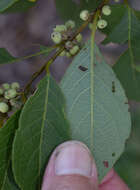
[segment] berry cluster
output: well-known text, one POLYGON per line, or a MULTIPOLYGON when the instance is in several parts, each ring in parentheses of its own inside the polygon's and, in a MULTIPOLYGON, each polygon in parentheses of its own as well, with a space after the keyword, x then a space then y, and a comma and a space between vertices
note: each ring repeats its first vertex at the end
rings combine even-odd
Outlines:
POLYGON ((59 44, 63 41, 65 44, 64 43, 64 48, 65 48, 60 55, 61 56, 65 56, 69 57, 73 56, 78 53, 81 47, 82 35, 80 34, 79 33, 73 41, 71 41, 69 40, 74 33, 75 31, 75 22, 71 20, 68 21, 64 24, 66 25, 56 25, 51 35, 51 38, 55 44, 59 44))
MULTIPOLYGON (((102 8, 102 14, 106 16, 109 16, 111 13, 111 9, 109 5, 104 5, 102 8)), ((84 21, 88 20, 90 15, 88 10, 83 10, 80 14, 80 18, 84 21)), ((100 29, 102 29, 106 27, 107 25, 107 21, 103 19, 99 18, 98 22, 97 23, 97 27, 100 29)), ((90 30, 92 28, 92 24, 90 22, 89 26, 90 30)))
POLYGON ((20 98, 19 93, 20 87, 19 83, 15 82, 11 83, 13 84, 4 83, 1 85, 0 90, 0 113, 6 113, 12 110, 12 108, 17 108, 15 109, 19 108, 20 104, 19 101, 20 98))

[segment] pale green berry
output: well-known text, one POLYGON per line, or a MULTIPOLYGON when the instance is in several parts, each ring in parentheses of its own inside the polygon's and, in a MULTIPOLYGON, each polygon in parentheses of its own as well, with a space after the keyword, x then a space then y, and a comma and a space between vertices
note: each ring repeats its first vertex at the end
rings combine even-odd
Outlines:
POLYGON ((16 104, 16 100, 15 99, 11 99, 10 102, 11 106, 15 106, 16 104))
POLYGON ((102 29, 106 27, 107 25, 107 21, 102 19, 100 19, 97 24, 97 27, 100 29, 102 29))
POLYGON ((7 83, 3 83, 2 88, 3 86, 4 90, 8 90, 10 87, 11 86, 7 83))
POLYGON ((53 32, 51 35, 51 39, 52 39, 54 43, 58 44, 62 41, 62 37, 60 32, 53 32))
POLYGON ((117 3, 121 1, 119 0, 113 0, 117 3))
POLYGON ((81 10, 80 17, 80 18, 84 21, 88 20, 89 16, 89 11, 87 10, 83 10, 82 12, 81 10))
POLYGON ((8 112, 9 108, 9 106, 4 102, 0 102, 0 111, 1 113, 5 113, 8 112))
POLYGON ((79 46, 77 45, 75 45, 71 50, 70 48, 70 53, 71 55, 75 55, 79 50, 79 46))
POLYGON ((103 5, 102 12, 103 14, 107 16, 109 16, 111 14, 111 10, 110 6, 106 5, 104 7, 103 5))
POLYGON ((3 95, 4 91, 1 87, 0 90, 0 95, 3 95))
POLYGON ((76 37, 77 42, 81 42, 82 40, 82 35, 80 34, 79 33, 76 37))
POLYGON ((66 27, 69 28, 73 29, 75 26, 75 22, 71 20, 68 20, 65 24, 66 27))
POLYGON ((72 55, 68 52, 66 52, 66 57, 70 58, 71 56, 72 55))
POLYGON ((22 104, 15 99, 12 99, 9 101, 11 105, 12 106, 16 108, 19 108, 21 105, 22 104))
POLYGON ((17 93, 15 89, 10 89, 6 91, 5 90, 4 97, 7 99, 11 99, 16 97, 17 93))
POLYGON ((53 29, 55 33, 56 32, 61 32, 59 33, 66 31, 67 31, 67 27, 64 25, 55 25, 57 26, 53 29))
POLYGON ((66 51, 65 50, 61 52, 60 55, 61 56, 65 56, 66 55, 66 51))
POLYGON ((20 87, 19 83, 18 82, 14 82, 11 84, 11 88, 14 89, 19 89, 20 87))
POLYGON ((67 49, 71 49, 73 47, 73 43, 71 41, 67 41, 65 44, 65 48, 67 49))

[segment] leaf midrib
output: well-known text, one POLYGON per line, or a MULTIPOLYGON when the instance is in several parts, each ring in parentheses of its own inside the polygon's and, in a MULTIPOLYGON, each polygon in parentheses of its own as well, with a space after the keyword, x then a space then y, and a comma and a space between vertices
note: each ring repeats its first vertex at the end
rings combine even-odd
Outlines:
MULTIPOLYGON (((42 149, 43 135, 45 124, 46 116, 48 105, 48 95, 50 84, 50 74, 48 77, 48 81, 46 90, 45 95, 46 99, 45 97, 44 110, 43 108, 44 111, 42 121, 41 128, 40 139, 39 154, 39 167, 38 170, 39 168, 38 172, 40 174, 37 176, 40 176, 41 170, 41 155, 42 149)), ((39 187, 40 185, 40 178, 39 180, 39 187)))

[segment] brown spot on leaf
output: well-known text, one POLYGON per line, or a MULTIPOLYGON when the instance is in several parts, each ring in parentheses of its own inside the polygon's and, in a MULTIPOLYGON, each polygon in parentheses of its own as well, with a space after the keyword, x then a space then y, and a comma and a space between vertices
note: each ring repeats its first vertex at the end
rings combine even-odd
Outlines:
POLYGON ((108 168, 109 166, 109 165, 108 161, 103 161, 104 167, 108 168))
POLYGON ((116 157, 114 156, 116 155, 114 151, 112 154, 112 157, 116 157))
POLYGON ((112 81, 112 92, 114 93, 116 91, 115 87, 115 83, 116 82, 112 81))
POLYGON ((89 69, 83 66, 79 66, 78 68, 82 71, 85 71, 89 69))

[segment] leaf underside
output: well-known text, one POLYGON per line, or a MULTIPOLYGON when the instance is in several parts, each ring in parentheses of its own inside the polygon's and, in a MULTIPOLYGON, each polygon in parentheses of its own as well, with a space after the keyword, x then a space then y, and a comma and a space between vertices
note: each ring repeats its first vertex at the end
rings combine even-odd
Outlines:
POLYGON ((67 112, 68 118, 70 122, 72 135, 72 139, 79 140, 83 142, 89 147, 93 154, 97 165, 100 181, 112 167, 123 151, 124 149, 125 142, 129 135, 130 131, 131 122, 130 121, 130 115, 128 111, 128 101, 118 79, 117 79, 110 66, 105 63, 97 47, 95 53, 95 68, 94 79, 91 76, 92 73, 90 69, 90 48, 88 43, 76 57, 73 62, 68 69, 61 83, 61 87, 63 91, 66 98, 67 108, 67 112), (94 105, 91 104, 91 94, 94 94, 94 105), (94 81, 94 92, 91 92, 91 88, 94 81), (91 115, 91 106, 94 110, 93 115, 91 115), (91 117, 93 117, 94 121, 93 126, 91 122, 91 117), (80 69, 82 68, 87 68, 84 70, 80 69))

